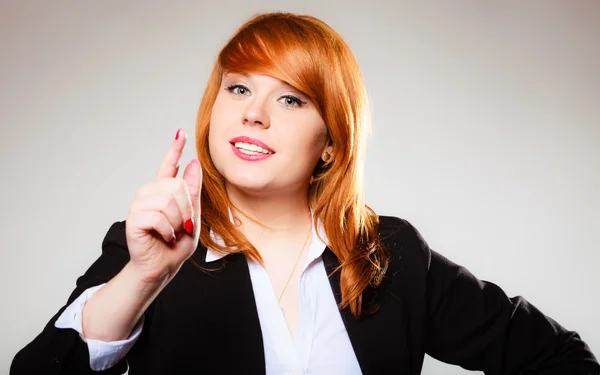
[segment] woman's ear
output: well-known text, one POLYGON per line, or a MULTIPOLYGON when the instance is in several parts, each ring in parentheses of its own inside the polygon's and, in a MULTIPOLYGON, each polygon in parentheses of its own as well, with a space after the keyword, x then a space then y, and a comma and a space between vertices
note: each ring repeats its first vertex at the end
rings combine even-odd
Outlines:
POLYGON ((321 158, 325 163, 329 162, 332 158, 333 152, 333 146, 330 144, 328 144, 322 153, 321 158))

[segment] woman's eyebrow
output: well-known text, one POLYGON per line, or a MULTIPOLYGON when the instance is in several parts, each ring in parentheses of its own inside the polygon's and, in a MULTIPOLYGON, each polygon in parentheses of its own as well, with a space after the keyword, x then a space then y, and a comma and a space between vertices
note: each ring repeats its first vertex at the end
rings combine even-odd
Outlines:
MULTIPOLYGON (((292 91, 294 91, 299 94, 307 97, 308 99, 308 95, 304 93, 286 81, 280 80, 280 85, 286 89, 292 91)), ((223 78, 225 78, 229 76, 230 75, 234 75, 232 76, 238 75, 247 78, 251 78, 251 74, 250 73, 242 72, 236 72, 230 71, 224 73, 223 78)))
POLYGON ((224 77, 226 77, 230 75, 239 75, 248 78, 250 77, 250 75, 249 73, 235 72, 229 71, 224 73, 224 77))

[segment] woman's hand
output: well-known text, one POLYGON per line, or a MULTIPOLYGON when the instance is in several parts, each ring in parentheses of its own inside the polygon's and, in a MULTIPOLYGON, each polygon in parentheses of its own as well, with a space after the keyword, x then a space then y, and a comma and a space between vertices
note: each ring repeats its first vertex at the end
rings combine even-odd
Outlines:
POLYGON ((126 236, 130 259, 130 264, 144 283, 162 283, 169 282, 179 270, 182 265, 196 250, 200 234, 200 195, 202 183, 202 170, 198 160, 194 159, 186 167, 182 178, 177 177, 181 155, 188 137, 184 130, 179 129, 171 147, 162 161, 154 181, 139 188, 135 199, 131 205, 126 223, 126 236))

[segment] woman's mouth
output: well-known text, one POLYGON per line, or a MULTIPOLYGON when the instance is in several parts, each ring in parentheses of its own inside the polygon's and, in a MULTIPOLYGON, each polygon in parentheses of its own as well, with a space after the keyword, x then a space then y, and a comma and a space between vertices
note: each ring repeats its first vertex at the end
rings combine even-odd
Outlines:
POLYGON ((263 160, 275 154, 275 151, 267 145, 261 141, 257 139, 244 136, 240 136, 230 140, 231 147, 235 154, 242 159, 248 161, 256 161, 263 160))
POLYGON ((275 152, 266 149, 258 145, 244 142, 235 142, 231 144, 230 142, 232 150, 236 156, 243 160, 248 161, 260 161, 269 158, 275 154, 275 152))
POLYGON ((265 154, 269 155, 275 153, 255 144, 248 143, 244 142, 236 142, 231 144, 241 152, 248 155, 256 155, 265 154))

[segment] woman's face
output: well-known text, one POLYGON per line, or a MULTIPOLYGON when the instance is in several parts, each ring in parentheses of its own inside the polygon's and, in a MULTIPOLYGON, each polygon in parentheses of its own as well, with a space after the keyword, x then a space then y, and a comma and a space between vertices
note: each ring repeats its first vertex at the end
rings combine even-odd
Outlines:
POLYGON ((305 186, 327 144, 327 128, 316 108, 307 96, 277 78, 265 75, 228 73, 223 76, 222 83, 211 113, 209 136, 209 147, 212 160, 217 169, 230 185, 242 190, 255 193, 292 192, 305 186))

